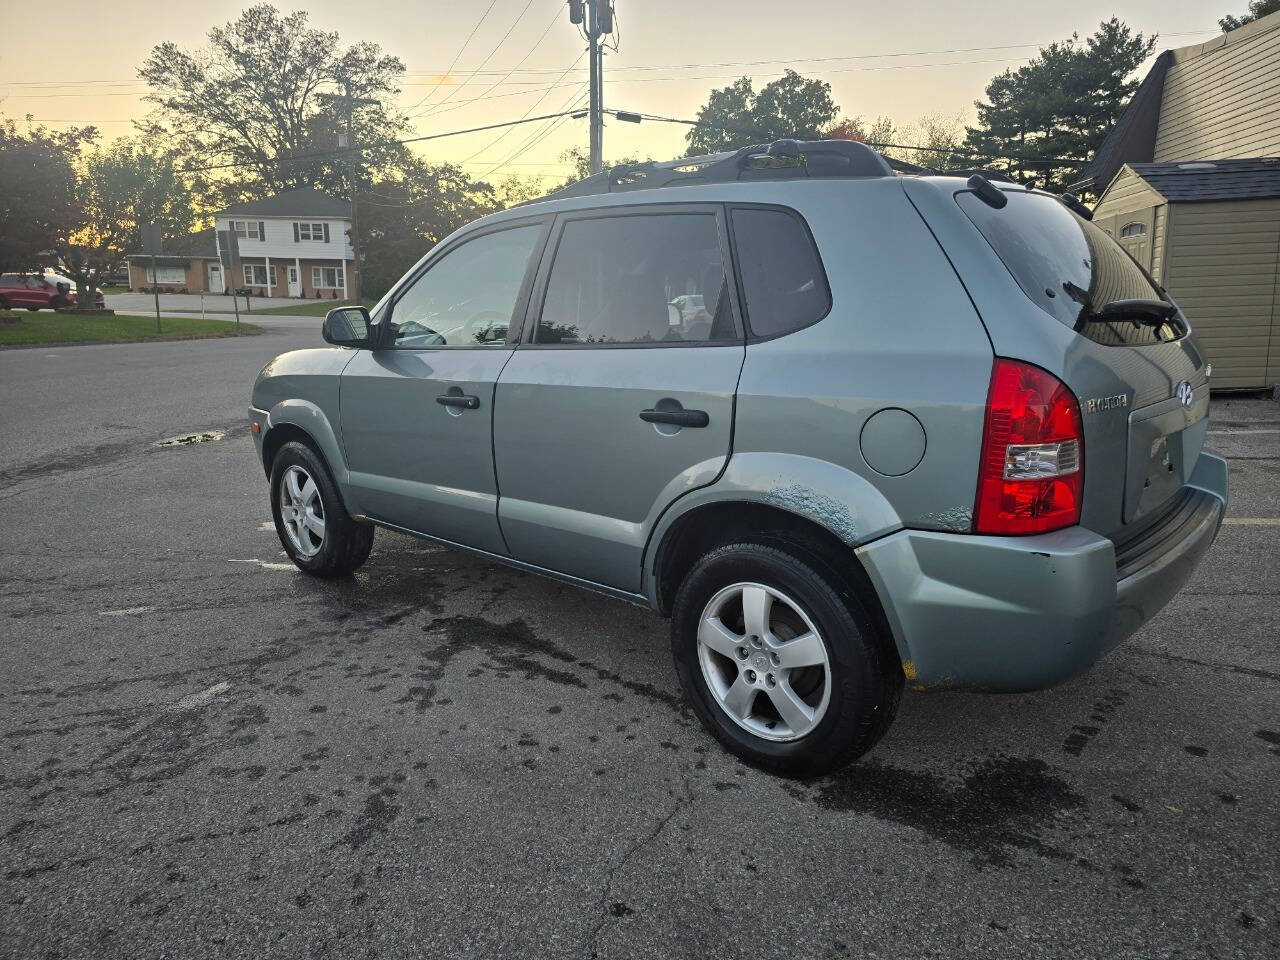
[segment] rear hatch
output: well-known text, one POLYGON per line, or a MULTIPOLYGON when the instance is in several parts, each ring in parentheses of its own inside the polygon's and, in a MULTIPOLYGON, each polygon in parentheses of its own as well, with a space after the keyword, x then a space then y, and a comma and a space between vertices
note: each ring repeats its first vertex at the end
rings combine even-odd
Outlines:
POLYGON ((955 203, 994 251, 1026 298, 1012 297, 1019 333, 1010 337, 1011 322, 987 325, 997 354, 1037 363, 1062 380, 1079 399, 1084 434, 1085 483, 1081 523, 1105 536, 1119 536, 1128 525, 1168 509, 1191 474, 1205 438, 1209 397, 1206 365, 1183 314, 1143 268, 1108 233, 1074 213, 1055 196, 1018 187, 1002 189, 1006 204, 994 207, 969 190, 955 192, 955 203), (1043 337, 1026 337, 1028 330, 1042 332, 1043 337))

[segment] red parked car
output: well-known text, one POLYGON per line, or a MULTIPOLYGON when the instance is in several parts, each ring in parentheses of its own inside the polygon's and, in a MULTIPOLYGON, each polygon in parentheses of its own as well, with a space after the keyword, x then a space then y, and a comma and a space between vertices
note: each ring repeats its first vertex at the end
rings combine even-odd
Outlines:
MULTIPOLYGON (((74 283, 67 278, 52 274, 41 275, 9 273, 0 275, 0 309, 24 307, 29 310, 57 309, 76 305, 76 292, 74 283)), ((101 291, 96 291, 95 306, 100 307, 106 305, 101 291)))

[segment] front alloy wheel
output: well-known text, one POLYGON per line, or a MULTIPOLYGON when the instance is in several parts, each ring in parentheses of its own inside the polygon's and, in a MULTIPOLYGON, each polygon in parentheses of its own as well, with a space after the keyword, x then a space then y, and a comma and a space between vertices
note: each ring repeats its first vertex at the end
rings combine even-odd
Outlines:
POLYGON ((826 647, 818 630, 799 604, 778 590, 762 583, 734 583, 718 591, 705 606, 698 629, 698 655, 702 675, 717 705, 736 723, 755 736, 774 741, 791 741, 805 736, 821 722, 830 700, 831 670, 826 647))
POLYGON ((314 557, 323 546, 325 534, 324 508, 316 482, 302 466, 290 465, 284 473, 283 481, 280 485, 280 513, 285 533, 294 549, 304 557, 314 557))

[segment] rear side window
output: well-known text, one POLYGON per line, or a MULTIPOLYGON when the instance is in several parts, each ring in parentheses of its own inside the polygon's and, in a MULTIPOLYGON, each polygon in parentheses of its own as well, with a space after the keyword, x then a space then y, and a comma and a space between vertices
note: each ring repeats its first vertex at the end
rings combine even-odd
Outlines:
POLYGON ((745 300, 748 327, 752 335, 759 338, 776 337, 815 323, 826 315, 832 305, 826 277, 809 233, 799 217, 787 211, 764 208, 737 208, 731 214, 735 247, 745 300))
POLYGON ((634 344, 663 345, 730 341, 738 338, 732 315, 716 217, 711 213, 638 214, 567 221, 557 248, 535 341, 540 344, 585 345, 634 344))
MULTIPOLYGON (((1084 310, 1100 310, 1110 302, 1125 300, 1160 300, 1161 294, 1144 270, 1129 256, 1121 245, 1101 228, 1075 214, 1056 198, 1043 194, 1005 190, 1008 203, 1003 209, 992 208, 970 192, 957 193, 956 202, 987 240, 1025 294, 1043 310, 1073 329, 1084 310)), ((1175 339, 1183 333, 1175 323, 1139 327, 1128 321, 1083 324, 1080 333, 1102 343, 1114 345, 1140 345, 1175 339)))

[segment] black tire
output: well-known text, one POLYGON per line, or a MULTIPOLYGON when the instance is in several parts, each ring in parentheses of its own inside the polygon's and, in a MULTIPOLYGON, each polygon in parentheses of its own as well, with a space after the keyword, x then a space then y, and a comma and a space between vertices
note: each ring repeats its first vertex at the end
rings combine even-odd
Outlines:
POLYGON ((331 578, 347 575, 360 567, 370 555, 374 538, 373 524, 355 522, 349 515, 328 469, 320 456, 310 447, 302 442, 292 441, 282 445, 272 461, 270 488, 271 509, 278 537, 293 562, 303 571, 322 578, 331 578), (299 467, 315 481, 324 519, 324 535, 317 552, 309 557, 296 548, 286 531, 282 510, 281 489, 286 473, 292 465, 299 467))
POLYGON ((0 310, 9 310, 10 306, 6 298, 0 295, 0 310))
POLYGON ((894 644, 875 623, 853 589, 819 557, 793 544, 741 542, 718 547, 697 562, 681 584, 672 611, 672 640, 675 665, 688 703, 705 726, 722 744, 745 761, 779 775, 802 778, 818 776, 848 765, 871 749, 888 728, 897 712, 904 680, 894 644), (830 668, 830 693, 825 713, 811 731, 795 740, 777 741, 755 735, 734 721, 716 701, 699 662, 698 631, 704 609, 721 590, 735 583, 757 583, 779 591, 801 606, 823 639, 830 668))
POLYGON ((37 306, 30 306, 25 309, 31 312, 38 312, 41 308, 37 306))

